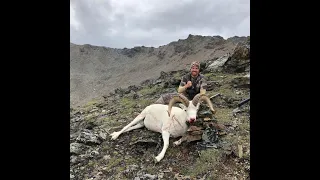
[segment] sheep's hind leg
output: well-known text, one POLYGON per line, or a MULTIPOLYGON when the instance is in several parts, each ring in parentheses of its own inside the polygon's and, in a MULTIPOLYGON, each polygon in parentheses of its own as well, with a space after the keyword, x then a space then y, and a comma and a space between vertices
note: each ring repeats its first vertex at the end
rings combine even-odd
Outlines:
POLYGON ((128 129, 131 127, 131 129, 129 130, 132 130, 133 128, 134 127, 134 130, 135 129, 139 127, 139 126, 144 127, 140 125, 136 125, 138 122, 140 124, 139 122, 143 120, 145 117, 145 115, 141 113, 142 114, 140 114, 131 122, 127 125, 121 130, 120 131, 111 133, 110 136, 112 136, 111 139, 113 140, 117 139, 119 135, 126 131, 129 131, 128 129), (135 125, 137 126, 133 126, 134 124, 135 125))
POLYGON ((155 157, 156 162, 158 162, 162 159, 163 159, 164 156, 169 145, 169 141, 170 133, 166 131, 162 131, 163 144, 163 148, 161 152, 160 152, 158 156, 155 157))
POLYGON ((139 122, 139 123, 135 125, 130 127, 126 130, 123 132, 126 132, 136 129, 144 127, 144 122, 139 122))

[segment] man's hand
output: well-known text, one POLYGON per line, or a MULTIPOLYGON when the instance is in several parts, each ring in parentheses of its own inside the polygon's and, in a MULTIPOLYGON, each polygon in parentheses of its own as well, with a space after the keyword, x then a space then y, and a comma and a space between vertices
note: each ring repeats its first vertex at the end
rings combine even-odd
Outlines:
POLYGON ((206 89, 200 89, 200 94, 206 94, 206 89))
POLYGON ((190 81, 189 80, 185 86, 185 88, 188 88, 192 86, 192 82, 190 81))

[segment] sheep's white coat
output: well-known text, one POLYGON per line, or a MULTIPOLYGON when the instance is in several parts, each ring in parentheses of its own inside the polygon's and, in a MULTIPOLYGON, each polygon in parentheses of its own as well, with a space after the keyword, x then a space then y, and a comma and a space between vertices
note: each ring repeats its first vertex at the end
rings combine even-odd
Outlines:
MULTIPOLYGON (((181 104, 180 103, 180 108, 173 106, 171 111, 170 118, 168 112, 168 105, 158 104, 153 104, 148 106, 131 122, 121 130, 117 132, 113 132, 110 136, 112 136, 112 140, 118 139, 118 136, 124 132, 127 132, 131 130, 140 128, 145 126, 149 130, 161 133, 163 138, 163 144, 164 142, 163 148, 159 155, 155 157, 156 161, 159 162, 164 156, 167 149, 169 145, 169 136, 175 137, 184 136, 188 128, 186 122, 191 120, 193 122, 196 118, 197 111, 199 107, 199 102, 197 106, 194 106, 190 100, 188 108, 181 104)), ((179 140, 174 142, 175 145, 178 145, 183 141, 179 140)))

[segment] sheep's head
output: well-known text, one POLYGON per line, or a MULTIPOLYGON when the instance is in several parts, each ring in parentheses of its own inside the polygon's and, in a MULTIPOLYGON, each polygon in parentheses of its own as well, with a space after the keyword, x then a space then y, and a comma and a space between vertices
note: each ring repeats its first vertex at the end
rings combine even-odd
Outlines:
POLYGON ((173 104, 180 102, 183 104, 181 108, 186 111, 187 115, 187 121, 190 123, 192 123, 197 120, 196 119, 197 113, 201 102, 204 101, 209 105, 210 110, 214 113, 215 113, 215 111, 209 98, 205 95, 201 95, 199 94, 194 97, 192 101, 189 101, 183 94, 179 94, 171 99, 169 103, 168 111, 169 115, 170 115, 173 104))

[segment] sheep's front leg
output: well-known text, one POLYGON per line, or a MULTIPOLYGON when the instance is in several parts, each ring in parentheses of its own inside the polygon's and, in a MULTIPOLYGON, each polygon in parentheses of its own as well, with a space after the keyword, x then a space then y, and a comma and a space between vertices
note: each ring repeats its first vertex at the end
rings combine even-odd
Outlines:
POLYGON ((179 145, 186 140, 187 140, 187 136, 185 135, 178 140, 174 142, 174 145, 177 146, 179 145))
POLYGON ((162 131, 163 144, 163 148, 161 152, 160 152, 158 156, 155 157, 156 161, 157 162, 158 162, 162 159, 163 159, 164 156, 167 149, 169 145, 169 141, 170 133, 166 131, 162 131))

